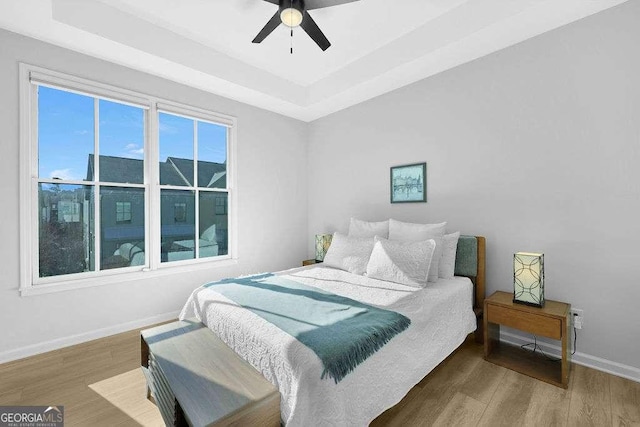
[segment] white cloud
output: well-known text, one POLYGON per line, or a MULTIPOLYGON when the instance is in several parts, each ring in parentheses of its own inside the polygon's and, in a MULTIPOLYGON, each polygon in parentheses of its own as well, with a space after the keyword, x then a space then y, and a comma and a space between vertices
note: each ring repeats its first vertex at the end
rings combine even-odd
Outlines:
POLYGON ((177 134, 177 128, 161 121, 159 123, 159 129, 161 133, 177 134))
POLYGON ((132 143, 130 143, 124 146, 124 152, 123 156, 129 158, 135 158, 140 159, 143 157, 144 151, 144 147, 143 147, 138 144, 132 143))
POLYGON ((52 178, 58 178, 64 180, 73 180, 77 179, 70 168, 66 168, 68 169, 59 169, 51 171, 50 176, 52 178))

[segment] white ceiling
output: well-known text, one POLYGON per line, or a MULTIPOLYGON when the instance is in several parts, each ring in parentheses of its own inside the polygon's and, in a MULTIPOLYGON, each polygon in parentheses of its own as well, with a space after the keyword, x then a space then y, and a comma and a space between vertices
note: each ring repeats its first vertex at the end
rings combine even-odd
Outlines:
POLYGON ((277 6, 262 0, 3 0, 0 4, 0 27, 94 56, 154 74, 305 121, 310 121, 506 47, 626 1, 620 0, 364 0, 309 12, 333 45, 323 53, 300 28, 295 28, 292 40, 287 28, 281 25, 261 44, 250 43, 252 39, 277 10, 277 6), (294 55, 288 52, 292 42, 294 55))

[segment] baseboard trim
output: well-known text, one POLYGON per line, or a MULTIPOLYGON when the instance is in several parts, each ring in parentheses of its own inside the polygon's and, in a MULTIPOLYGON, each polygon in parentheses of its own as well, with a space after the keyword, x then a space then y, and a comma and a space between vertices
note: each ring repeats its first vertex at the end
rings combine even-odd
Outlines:
MULTIPOLYGON (((577 351, 571 358, 571 362, 584 366, 631 380, 636 382, 640 382, 640 369, 577 351)), ((531 336, 525 336, 508 332, 501 331, 500 336, 501 341, 515 345, 522 345, 533 342, 531 336)), ((561 347, 544 342, 538 341, 538 346, 547 354, 554 357, 561 357, 561 347)))
POLYGON ((0 363, 5 363, 24 358, 70 346, 129 331, 162 322, 168 321, 177 318, 180 312, 176 311, 116 325, 88 332, 52 340, 7 351, 0 353, 0 363))
MULTIPOLYGON (((105 337, 166 321, 177 319, 180 311, 176 311, 107 327, 84 333, 19 348, 0 353, 0 363, 5 363, 24 358, 105 337)), ((640 369, 577 351, 572 357, 572 362, 584 366, 625 378, 640 383, 640 369)), ((508 332, 501 331, 500 338, 504 342, 515 345, 523 345, 531 342, 531 336, 524 336, 508 332)), ((538 345, 549 355, 555 357, 561 357, 561 347, 544 342, 538 341, 538 345)))

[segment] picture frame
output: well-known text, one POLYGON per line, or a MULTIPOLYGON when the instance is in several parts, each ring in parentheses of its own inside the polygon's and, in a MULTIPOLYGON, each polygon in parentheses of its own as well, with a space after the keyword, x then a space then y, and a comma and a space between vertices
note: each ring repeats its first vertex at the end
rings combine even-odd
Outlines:
POLYGON ((390 167, 390 203, 427 203, 427 194, 426 190, 427 184, 427 163, 417 163, 390 167))

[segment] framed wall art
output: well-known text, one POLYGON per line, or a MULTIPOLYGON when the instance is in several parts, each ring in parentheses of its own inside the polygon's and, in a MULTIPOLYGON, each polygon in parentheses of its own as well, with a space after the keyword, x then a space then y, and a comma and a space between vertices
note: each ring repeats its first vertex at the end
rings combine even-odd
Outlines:
POLYGON ((427 170, 426 163, 421 163, 397 166, 390 168, 390 199, 391 203, 399 203, 426 202, 427 170))

